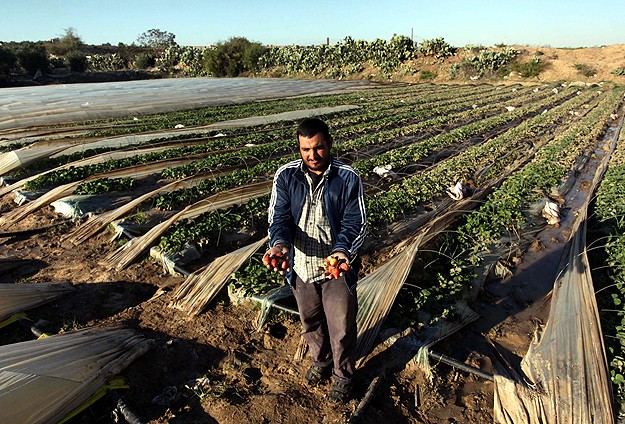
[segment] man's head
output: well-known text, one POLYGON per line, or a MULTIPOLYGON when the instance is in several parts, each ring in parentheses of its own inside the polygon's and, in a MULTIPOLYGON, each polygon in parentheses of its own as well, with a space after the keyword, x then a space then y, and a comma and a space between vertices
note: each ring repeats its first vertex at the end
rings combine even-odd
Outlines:
POLYGON ((332 143, 332 138, 329 134, 329 130, 327 124, 318 118, 310 118, 302 121, 297 128, 297 135, 301 157, 302 157, 304 164, 312 173, 319 174, 323 173, 328 168, 331 159, 330 154, 332 143))

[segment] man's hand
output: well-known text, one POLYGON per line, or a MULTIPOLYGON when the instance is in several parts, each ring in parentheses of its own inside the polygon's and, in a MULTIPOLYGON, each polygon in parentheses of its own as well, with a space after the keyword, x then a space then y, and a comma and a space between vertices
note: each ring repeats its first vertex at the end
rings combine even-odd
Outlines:
POLYGON ((329 255, 324 261, 325 274, 327 278, 337 279, 344 275, 350 269, 349 260, 347 256, 343 252, 337 251, 329 255))
POLYGON ((278 244, 267 250, 263 257, 263 263, 268 269, 273 271, 278 272, 283 275, 290 270, 289 264, 290 260, 290 251, 288 247, 282 244, 278 244))

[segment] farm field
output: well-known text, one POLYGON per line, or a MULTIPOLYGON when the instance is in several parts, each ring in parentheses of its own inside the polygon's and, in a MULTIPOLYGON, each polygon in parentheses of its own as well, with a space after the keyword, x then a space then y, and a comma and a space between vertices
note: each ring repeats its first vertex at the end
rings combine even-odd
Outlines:
MULTIPOLYGON (((588 239, 579 242, 593 246, 589 259, 597 297, 565 312, 585 316, 596 328, 565 329, 577 339, 592 333, 598 359, 596 367, 582 370, 600 379, 585 390, 599 396, 614 396, 612 414, 617 415, 624 390, 622 338, 622 193, 624 88, 610 83, 549 83, 530 85, 377 83, 326 81, 276 81, 245 87, 245 82, 226 80, 217 93, 229 93, 237 86, 237 101, 200 104, 191 79, 181 82, 190 98, 171 95, 160 86, 163 109, 138 108, 142 100, 103 92, 92 98, 89 119, 76 119, 86 107, 78 94, 56 96, 57 112, 8 100, 2 107, 12 113, 0 122, 0 257, 3 270, 0 287, 33 287, 66 282, 72 289, 23 311, 48 337, 38 343, 80 330, 120 325, 133 331, 146 347, 129 351, 118 371, 129 387, 113 391, 145 422, 291 423, 318 422, 501 423, 513 404, 505 398, 501 367, 519 370, 537 331, 549 331, 558 311, 549 301, 562 298, 558 292, 574 240, 588 228, 588 239), (354 400, 338 407, 325 401, 330 384, 310 389, 302 380, 309 363, 302 349, 294 301, 282 288, 283 281, 263 268, 268 200, 273 173, 280 165, 299 157, 294 132, 299 118, 314 115, 326 119, 334 137, 333 155, 357 169, 364 180, 370 233, 361 253, 364 265, 359 288, 359 369, 354 400), (359 403, 375 390, 366 405, 359 403)), ((1 349, 36 346, 26 321, 9 323, 12 312, 1 317, 0 370, 5 366, 1 349)), ((109 423, 115 406, 110 393, 70 418, 69 423, 109 423)), ((115 83, 113 93, 122 90, 125 83, 115 83)))

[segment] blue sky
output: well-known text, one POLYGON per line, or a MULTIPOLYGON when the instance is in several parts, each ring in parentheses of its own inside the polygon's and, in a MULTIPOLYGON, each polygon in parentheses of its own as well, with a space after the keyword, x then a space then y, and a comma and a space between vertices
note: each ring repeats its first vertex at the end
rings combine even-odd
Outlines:
POLYGON ((457 48, 470 44, 489 46, 500 43, 560 47, 587 47, 625 43, 625 0, 510 0, 497 2, 484 0, 467 1, 457 0, 396 0, 388 2, 369 0, 264 1, 240 0, 104 0, 0 0, 0 41, 32 41, 47 40, 64 34, 64 29, 73 27, 84 42, 90 44, 135 42, 140 34, 152 28, 175 33, 177 44, 203 46, 239 35, 264 44, 284 45, 297 44, 304 45, 325 43, 327 36, 333 44, 347 36, 371 41, 376 38, 389 39, 394 34, 410 35, 417 41, 441 37, 457 48))

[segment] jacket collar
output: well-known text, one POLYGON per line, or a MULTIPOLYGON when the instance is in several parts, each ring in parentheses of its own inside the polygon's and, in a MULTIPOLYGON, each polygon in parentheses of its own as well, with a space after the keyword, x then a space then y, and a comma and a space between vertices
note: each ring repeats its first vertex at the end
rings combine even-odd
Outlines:
MULTIPOLYGON (((328 167, 324 172, 323 177, 327 179, 328 178, 335 173, 338 168, 338 164, 337 160, 332 157, 330 163, 328 167)), ((304 161, 300 159, 300 164, 297 175, 302 180, 304 180, 304 177, 307 172, 307 168, 304 164, 304 161)))

